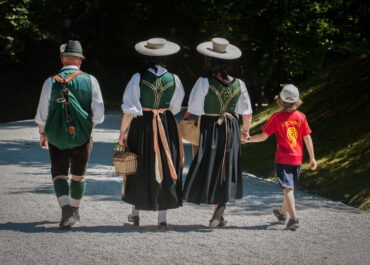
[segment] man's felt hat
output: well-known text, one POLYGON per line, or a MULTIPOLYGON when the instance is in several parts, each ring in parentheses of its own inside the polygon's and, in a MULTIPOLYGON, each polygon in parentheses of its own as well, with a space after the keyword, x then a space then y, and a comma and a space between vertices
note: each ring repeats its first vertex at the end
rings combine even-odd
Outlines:
POLYGON ((237 47, 231 44, 230 44, 228 40, 223 38, 214 38, 210 41, 204 42, 198 45, 196 49, 198 52, 204 55, 221 59, 230 60, 239 58, 242 54, 241 50, 237 47))
POLYGON ((83 52, 82 46, 80 42, 76 40, 69 40, 68 43, 62 44, 60 47, 60 55, 63 56, 69 56, 78 57, 84 59, 85 59, 83 52))

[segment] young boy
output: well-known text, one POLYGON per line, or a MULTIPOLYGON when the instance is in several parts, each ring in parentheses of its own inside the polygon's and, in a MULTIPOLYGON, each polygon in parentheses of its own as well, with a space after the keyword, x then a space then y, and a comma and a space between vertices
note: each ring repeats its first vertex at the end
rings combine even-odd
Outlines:
POLYGON ((299 176, 301 168, 303 153, 303 148, 302 139, 303 139, 309 154, 311 170, 315 170, 317 165, 315 159, 312 140, 310 135, 311 131, 306 120, 306 116, 297 110, 299 106, 303 103, 299 98, 299 91, 294 85, 290 84, 284 86, 279 96, 275 98, 282 110, 271 115, 269 119, 262 129, 263 133, 248 137, 245 134, 243 137, 243 143, 250 142, 260 142, 264 141, 271 135, 275 133, 277 141, 277 148, 275 160, 276 162, 276 171, 279 183, 284 189, 284 200, 281 210, 273 210, 273 213, 277 218, 280 223, 284 224, 287 218, 286 212, 289 213, 290 218, 287 224, 287 229, 294 230, 299 227, 299 221, 296 215, 294 193, 294 189, 299 187, 299 176))

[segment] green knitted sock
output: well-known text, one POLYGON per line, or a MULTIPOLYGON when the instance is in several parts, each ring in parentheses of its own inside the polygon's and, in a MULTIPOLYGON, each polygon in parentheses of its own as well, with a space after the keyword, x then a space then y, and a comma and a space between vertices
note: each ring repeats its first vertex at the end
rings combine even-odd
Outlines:
POLYGON ((56 195, 57 199, 58 198, 64 195, 69 195, 69 186, 67 180, 63 179, 59 178, 61 179, 55 179, 57 180, 53 181, 54 191, 56 195))
POLYGON ((60 207, 62 207, 70 204, 69 197, 69 186, 67 180, 63 179, 59 178, 61 179, 55 179, 57 180, 53 181, 54 191, 58 200, 60 207))
POLYGON ((80 200, 81 200, 85 192, 86 184, 86 182, 84 181, 78 182, 80 181, 71 180, 70 189, 70 196, 71 206, 75 207, 79 207, 80 200))

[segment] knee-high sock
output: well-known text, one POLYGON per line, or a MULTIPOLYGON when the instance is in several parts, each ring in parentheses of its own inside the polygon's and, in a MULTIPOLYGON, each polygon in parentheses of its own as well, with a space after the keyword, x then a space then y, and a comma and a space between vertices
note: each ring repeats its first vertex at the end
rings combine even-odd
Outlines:
POLYGON ((70 205, 73 207, 79 207, 80 203, 80 201, 82 198, 85 192, 86 185, 85 181, 76 181, 72 179, 71 181, 70 188, 70 205))
POLYGON ((132 211, 131 215, 134 216, 139 216, 139 210, 136 210, 135 205, 132 206, 132 211))
POLYGON ((166 222, 166 212, 168 211, 164 210, 160 210, 162 211, 158 211, 158 223, 160 224, 162 222, 166 222))
POLYGON ((57 180, 56 178, 53 182, 54 191, 58 200, 60 207, 62 207, 70 204, 69 197, 69 187, 67 179, 59 178, 57 180))

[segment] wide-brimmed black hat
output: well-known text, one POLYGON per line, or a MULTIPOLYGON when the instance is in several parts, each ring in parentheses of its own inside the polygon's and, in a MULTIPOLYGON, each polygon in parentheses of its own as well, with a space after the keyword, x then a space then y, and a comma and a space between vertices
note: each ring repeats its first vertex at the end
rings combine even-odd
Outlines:
POLYGON ((68 43, 60 45, 60 55, 67 56, 71 56, 78 57, 84 59, 85 59, 83 52, 82 46, 79 41, 75 40, 69 40, 68 43))

